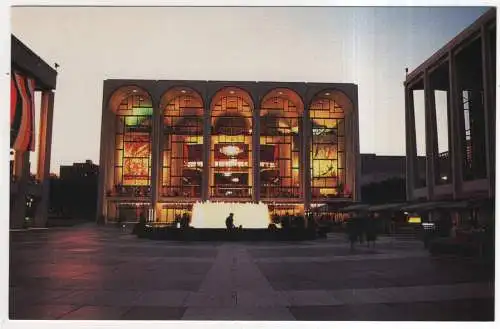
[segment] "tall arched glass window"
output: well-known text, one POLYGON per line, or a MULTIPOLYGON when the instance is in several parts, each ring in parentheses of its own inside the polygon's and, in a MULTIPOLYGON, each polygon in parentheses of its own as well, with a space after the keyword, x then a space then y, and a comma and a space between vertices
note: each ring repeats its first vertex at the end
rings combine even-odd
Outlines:
POLYGON ((253 105, 247 93, 239 88, 227 88, 218 92, 212 99, 211 112, 211 130, 210 169, 209 181, 210 185, 210 196, 221 198, 251 198, 253 185, 252 168, 252 117, 253 105))
POLYGON ((153 109, 150 97, 146 93, 135 90, 125 96, 121 102, 113 109, 116 115, 115 120, 115 140, 114 185, 115 191, 119 194, 133 194, 141 196, 148 195, 150 191, 151 167, 151 144, 152 122, 153 109))
POLYGON ((262 199, 281 198, 299 198, 301 195, 300 180, 301 182, 300 167, 300 157, 302 117, 303 105, 299 98, 293 91, 286 89, 279 89, 271 92, 262 100, 260 111, 260 194, 262 199))
POLYGON ((316 199, 338 197, 343 196, 346 191, 346 160, 345 113, 343 108, 333 99, 318 97, 312 103, 310 107, 311 137, 310 159, 311 163, 311 178, 312 198, 316 199))
POLYGON ((161 196, 168 197, 178 197, 201 198, 202 173, 203 169, 203 102, 200 96, 196 92, 186 89, 178 89, 167 93, 166 105, 163 114, 163 147, 161 196))

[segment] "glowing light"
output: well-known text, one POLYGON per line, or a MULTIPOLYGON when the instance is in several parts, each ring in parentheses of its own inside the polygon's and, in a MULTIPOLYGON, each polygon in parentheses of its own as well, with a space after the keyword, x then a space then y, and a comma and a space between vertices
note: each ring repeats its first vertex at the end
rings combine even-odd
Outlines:
POLYGON ((421 222, 421 217, 409 217, 408 222, 409 223, 420 224, 421 222))
POLYGON ((181 90, 181 93, 186 93, 186 90, 181 90))
POLYGON ((234 94, 235 92, 236 91, 232 90, 228 92, 231 94, 234 94))
POLYGON ((227 156, 236 156, 242 152, 241 148, 237 146, 233 145, 227 145, 223 147, 220 150, 221 153, 227 156))
POLYGON ((329 96, 330 94, 331 93, 327 92, 326 91, 325 96, 329 96))
POLYGON ((231 176, 231 172, 225 172, 222 174, 226 177, 230 177, 231 176))
POLYGON ((237 177, 235 177, 231 179, 231 181, 236 183, 239 182, 239 178, 237 177))
POLYGON ((268 206, 263 203, 232 203, 218 202, 214 203, 210 202, 204 203, 195 203, 193 206, 191 225, 196 228, 225 228, 225 219, 230 213, 234 213, 234 224, 237 228, 240 224, 243 228, 267 228, 270 222, 270 218, 268 206))
POLYGON ((223 161, 215 161, 215 167, 248 167, 248 162, 246 161, 239 161, 236 159, 229 159, 231 160, 223 161))

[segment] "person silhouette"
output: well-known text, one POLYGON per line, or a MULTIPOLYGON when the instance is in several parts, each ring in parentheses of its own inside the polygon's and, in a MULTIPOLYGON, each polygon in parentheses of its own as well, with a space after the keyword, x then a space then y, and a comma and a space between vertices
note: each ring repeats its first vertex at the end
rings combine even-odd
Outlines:
POLYGON ((228 217, 226 219, 226 227, 228 231, 232 230, 234 226, 234 214, 232 213, 230 213, 228 217))

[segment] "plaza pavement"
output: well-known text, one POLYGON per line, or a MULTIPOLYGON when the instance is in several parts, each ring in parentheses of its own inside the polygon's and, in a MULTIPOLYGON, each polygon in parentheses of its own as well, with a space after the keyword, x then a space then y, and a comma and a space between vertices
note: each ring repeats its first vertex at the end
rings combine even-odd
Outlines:
POLYGON ((418 241, 380 237, 375 250, 360 245, 352 253, 342 234, 330 234, 328 239, 305 242, 180 242, 143 240, 113 227, 99 227, 90 224, 79 227, 10 233, 9 319, 120 320, 325 320, 416 321, 420 320, 493 321, 493 265, 476 260, 451 257, 431 257, 418 241))

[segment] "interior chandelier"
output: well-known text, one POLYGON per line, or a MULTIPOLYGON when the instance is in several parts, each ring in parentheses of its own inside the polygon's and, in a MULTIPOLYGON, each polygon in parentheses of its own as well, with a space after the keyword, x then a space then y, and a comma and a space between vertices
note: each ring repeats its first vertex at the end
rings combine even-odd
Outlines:
POLYGON ((227 146, 223 146, 220 150, 221 153, 227 156, 232 157, 236 156, 241 153, 242 153, 242 151, 240 147, 233 145, 225 145, 227 146))

